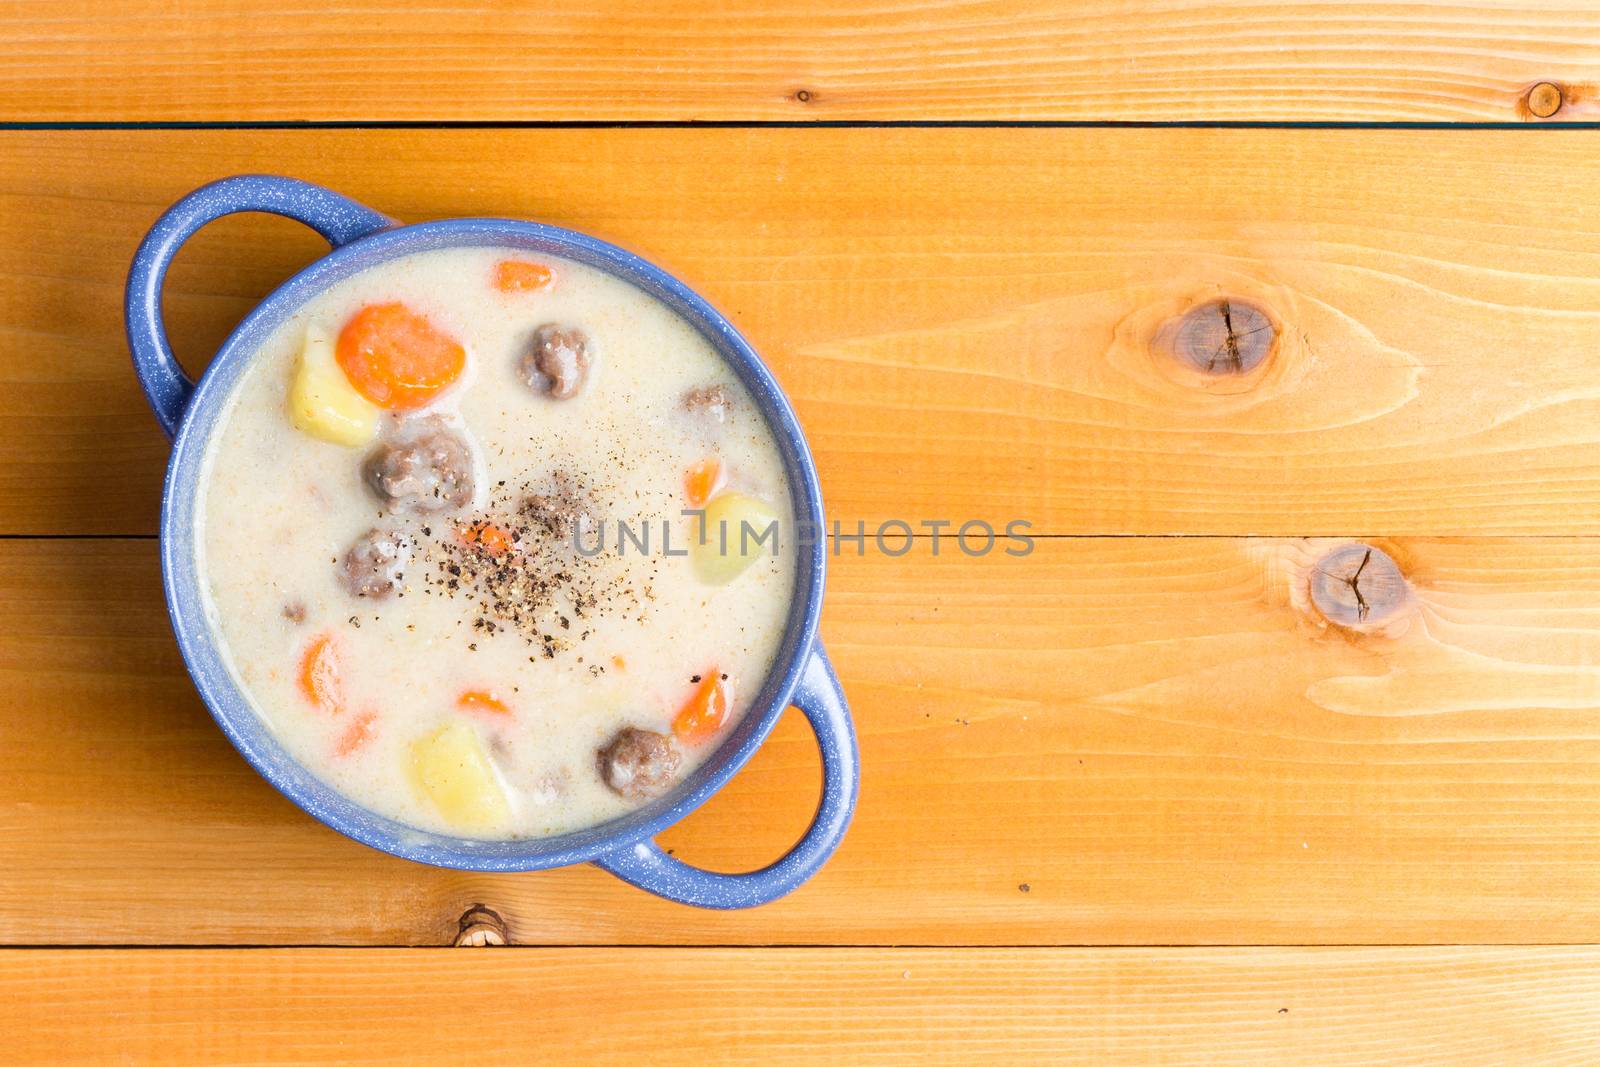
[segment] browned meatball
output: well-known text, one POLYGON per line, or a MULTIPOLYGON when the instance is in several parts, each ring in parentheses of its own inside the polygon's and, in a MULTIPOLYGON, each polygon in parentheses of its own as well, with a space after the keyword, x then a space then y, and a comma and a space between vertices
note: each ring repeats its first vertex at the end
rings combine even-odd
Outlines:
POLYGON ((472 499, 474 488, 473 462, 469 445, 464 436, 437 415, 404 420, 394 432, 368 456, 363 466, 364 480, 390 510, 399 514, 427 514, 459 509, 472 499))
POLYGON ((619 731, 609 743, 597 753, 600 776, 607 786, 622 797, 633 800, 644 799, 660 795, 670 784, 682 758, 668 735, 635 727, 627 727, 619 731))
POLYGON ((575 396, 583 386, 592 362, 591 344, 585 332, 575 327, 565 327, 555 324, 544 324, 535 331, 531 347, 518 360, 518 370, 524 381, 533 389, 556 399, 566 399, 575 396))
POLYGON ((731 405, 731 400, 724 385, 718 384, 694 388, 685 393, 682 402, 684 409, 693 413, 701 413, 718 422, 724 422, 731 405))
POLYGON ((571 476, 558 471, 550 480, 546 491, 525 497, 520 508, 526 516, 552 536, 561 537, 581 536, 590 532, 594 520, 589 496, 571 476))
POLYGON ((379 599, 389 596, 397 586, 409 553, 404 540, 392 531, 372 529, 357 540, 340 562, 337 573, 341 583, 352 596, 373 599, 379 599))

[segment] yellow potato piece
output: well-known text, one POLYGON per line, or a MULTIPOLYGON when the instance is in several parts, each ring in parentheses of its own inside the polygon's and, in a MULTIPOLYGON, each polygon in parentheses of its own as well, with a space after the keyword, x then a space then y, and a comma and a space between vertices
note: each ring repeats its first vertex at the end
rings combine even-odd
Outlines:
POLYGON ((505 788, 487 750, 476 729, 465 722, 452 722, 414 741, 410 747, 412 781, 419 792, 430 800, 451 824, 465 831, 491 831, 505 829, 511 817, 511 809, 505 788))
POLYGON ((703 539, 699 524, 692 521, 691 560, 697 577, 709 584, 727 584, 746 571, 758 557, 774 554, 774 548, 785 532, 776 528, 777 513, 770 505, 759 499, 735 492, 717 495, 706 505, 703 539))
POLYGON ((312 324, 308 328, 289 394, 290 419, 296 428, 319 439, 350 447, 360 446, 371 440, 377 430, 379 410, 352 387, 336 360, 334 342, 325 329, 312 324))

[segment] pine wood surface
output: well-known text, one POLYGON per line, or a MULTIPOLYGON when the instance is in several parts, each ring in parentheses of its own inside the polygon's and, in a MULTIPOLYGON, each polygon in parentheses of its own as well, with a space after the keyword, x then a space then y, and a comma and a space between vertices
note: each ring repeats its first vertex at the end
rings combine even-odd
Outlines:
MULTIPOLYGON (((1593 1059, 1600 820, 1600 542, 1592 428, 1600 414, 1600 166, 1586 130, 1536 128, 1600 120, 1600 10, 1591 5, 1206 3, 751 5, 331 6, 22 0, 0 5, 0 123, 593 123, 602 128, 0 129, 0 712, 0 946, 0 984, 0 1022, 15 1062, 451 1062, 592 1062, 1260 1064, 1581 1064, 1593 1059), (207 179, 252 170, 318 180, 407 221, 481 213, 537 218, 606 236, 669 267, 727 311, 773 366, 804 420, 835 520, 1028 519, 1041 537, 1028 558, 843 553, 834 560, 823 633, 851 700, 863 746, 863 802, 846 844, 817 880, 755 913, 706 913, 658 902, 591 868, 502 876, 423 869, 349 843, 277 796, 228 746, 189 685, 167 627, 152 536, 166 447, 133 383, 121 334, 122 281, 133 246, 166 204, 207 179), (1489 122, 1517 129, 603 128, 611 123, 698 122, 1489 122), (514 949, 393 948, 450 944, 473 907, 514 949)), ((243 216, 212 225, 180 257, 168 286, 168 323, 186 364, 199 370, 241 315, 322 247, 292 222, 243 216)), ((792 713, 742 775, 663 840, 682 857, 727 871, 765 863, 800 832, 816 799, 818 763, 809 733, 792 713)))
MULTIPOLYGON (((822 629, 860 731, 863 779, 859 813, 841 850, 815 880, 786 900, 750 912, 706 912, 662 903, 587 867, 513 876, 446 872, 391 859, 336 835, 281 798, 230 749, 182 671, 160 595, 154 541, 0 541, 0 665, 7 696, 0 732, 0 944, 444 944, 475 902, 499 912, 517 944, 1125 944, 1581 942, 1600 919, 1600 740, 1592 710, 1600 689, 1600 543, 1587 539, 1376 539, 1404 576, 1406 596, 1374 604, 1363 633, 1328 625, 1309 596, 1318 566, 1347 543, 1223 538, 1049 538, 1026 557, 967 557, 952 549, 834 559, 822 629)), ((803 829, 818 794, 818 761, 809 731, 793 713, 725 791, 663 838, 683 858, 725 871, 771 861, 803 829)))
POLYGON ((1256 3, 1249 0, 1184 0, 1155 4, 1116 0, 1053 5, 1025 0, 757 3, 693 0, 662 4, 567 0, 538 4, 346 2, 289 7, 264 1, 10 0, 0 8, 0 121, 860 121, 1594 121, 1600 69, 1600 10, 1591 2, 1256 3), (1529 91, 1541 84, 1561 87, 1553 100, 1529 91))
MULTIPOLYGON (((481 213, 535 217, 604 235, 670 267, 728 312, 769 361, 794 400, 817 456, 830 515, 842 522, 1028 519, 1038 533, 1375 534, 1590 534, 1600 508, 1593 443, 1600 402, 1600 156, 1578 131, 761 129, 757 130, 44 131, 0 134, 0 409, 0 533, 154 533, 166 446, 132 381, 122 333, 122 286, 130 252, 163 208, 196 185, 233 172, 276 171, 322 182, 407 221, 481 213), (1224 301, 1264 316, 1277 333, 1269 354, 1246 373, 1206 373, 1181 351, 1183 315, 1224 301)), ((178 257, 166 294, 170 330, 188 363, 198 368, 254 303, 326 246, 294 222, 250 216, 217 222, 178 257)))
POLYGON ((1221 1063, 1266 1067, 1431 1067, 1442 1062, 1467 1067, 1572 1067, 1593 1062, 1593 1034, 1600 1021, 1600 948, 1417 949, 924 949, 182 950, 0 952, 0 1020, 8 1034, 8 1062, 64 1064, 145 1063, 359 1064, 562 1063, 596 1064, 1078 1064, 1099 1067, 1199 1067, 1221 1063))

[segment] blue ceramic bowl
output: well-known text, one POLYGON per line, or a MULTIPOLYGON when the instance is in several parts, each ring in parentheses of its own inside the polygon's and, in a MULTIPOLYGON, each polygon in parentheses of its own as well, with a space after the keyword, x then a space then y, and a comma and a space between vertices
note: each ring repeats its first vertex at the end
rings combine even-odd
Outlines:
POLYGON ((498 219, 454 219, 406 226, 322 187, 277 176, 239 176, 204 186, 180 200, 159 219, 135 253, 126 289, 126 324, 134 366, 154 412, 173 442, 162 501, 161 544, 165 592, 177 641, 200 694, 223 731, 252 766, 293 802, 332 828, 377 849, 431 865, 482 871, 526 871, 591 861, 628 882, 675 901, 713 908, 747 907, 773 900, 793 890, 817 871, 839 843, 852 815, 858 786, 858 756, 847 705, 816 633, 824 586, 826 539, 799 545, 796 588, 781 652, 748 713, 707 761, 673 792, 616 821, 551 838, 505 841, 463 839, 419 830, 360 807, 294 761, 256 713, 225 667, 205 611, 195 538, 195 507, 203 459, 227 401, 257 349, 287 316, 338 281, 393 258, 427 250, 463 246, 506 246, 573 259, 618 276, 657 298, 699 329, 736 371, 772 426, 784 458, 794 513, 802 528, 824 528, 818 477, 795 415, 767 368, 728 321, 678 279, 620 248, 573 231, 529 222, 498 219), (246 317, 226 340, 198 384, 188 378, 171 353, 161 318, 161 290, 167 267, 180 246, 206 222, 245 210, 280 214, 311 226, 331 243, 332 251, 284 283, 246 317), (652 838, 700 806, 745 764, 790 704, 804 711, 823 754, 823 793, 813 824, 788 854, 762 871, 732 875, 703 871, 667 855, 652 838))

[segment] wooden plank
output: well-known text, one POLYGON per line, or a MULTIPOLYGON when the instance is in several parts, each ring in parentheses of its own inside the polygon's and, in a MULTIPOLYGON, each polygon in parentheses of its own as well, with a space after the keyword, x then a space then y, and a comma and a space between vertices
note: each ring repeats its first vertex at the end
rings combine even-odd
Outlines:
MULTIPOLYGON (((1306 605, 1307 580, 1337 543, 1133 538, 1040 540, 1031 556, 970 558, 953 549, 835 559, 823 631, 856 713, 864 770, 859 815, 840 852, 815 881, 788 899, 751 913, 710 913, 658 902, 592 868, 503 876, 432 870, 380 855, 322 828, 273 791, 233 753, 192 692, 166 628, 153 542, 4 542, 0 554, 0 944, 447 943, 474 902, 500 912, 516 942, 555 944, 789 943, 1042 944, 1577 942, 1600 926, 1600 556, 1600 540, 1466 540, 1381 541, 1413 588, 1408 608, 1391 618, 1370 580, 1373 634, 1324 627, 1306 605)), ((754 762, 705 808, 664 836, 681 857, 726 871, 773 860, 803 827, 817 796, 818 757, 803 723, 788 715, 754 762)))
POLYGON ((182 5, 143 0, 107 6, 84 0, 11 0, 0 13, 0 119, 35 121, 574 120, 1214 120, 1518 121, 1532 116, 1522 103, 1530 86, 1550 80, 1570 86, 1556 119, 1595 117, 1594 83, 1600 80, 1600 11, 1592 4, 1302 2, 1267 6, 1240 0, 1151 5, 1122 0, 1046 6, 1022 0, 862 5, 833 0, 788 4, 690 0, 665 6, 570 0, 529 9, 443 0, 423 8, 391 2, 343 2, 288 11, 264 0, 182 5))
MULTIPOLYGON (((120 311, 126 258, 160 209, 193 186, 231 171, 281 171, 324 182, 407 219, 494 212, 543 218, 612 237, 670 266, 727 309, 766 355, 793 396, 816 450, 831 511, 840 521, 1026 519, 1053 533, 1480 534, 1593 532, 1600 501, 1593 428, 1600 419, 1600 157, 1582 134, 1427 130, 738 130, 11 132, 0 155, 0 423, 0 533, 151 533, 165 448, 127 370, 120 311), (1204 376, 1171 355, 1174 317, 1222 298, 1260 306, 1283 326, 1275 354, 1247 375, 1204 376)), ((166 301, 181 352, 197 367, 255 301, 317 252, 317 240, 288 221, 252 218, 219 222, 179 258, 166 301)))
POLYGON ((1260 1065, 1570 1065, 1590 1062, 1600 1011, 1600 948, 1231 949, 921 949, 177 950, 0 952, 0 1013, 11 1063, 458 1064, 468 1048, 474 1063, 695 1064, 707 1063, 1004 1064, 1035 1062, 1152 1067, 1213 1064, 1260 1065))

